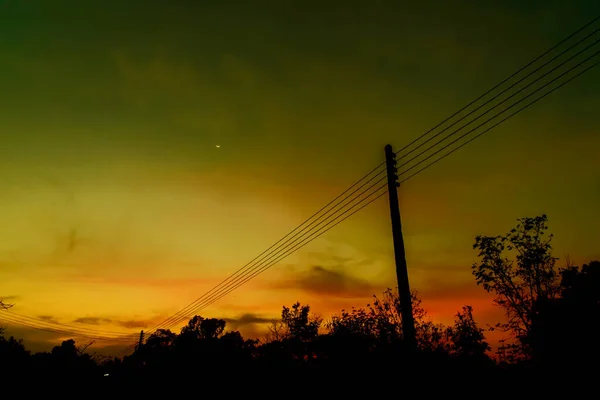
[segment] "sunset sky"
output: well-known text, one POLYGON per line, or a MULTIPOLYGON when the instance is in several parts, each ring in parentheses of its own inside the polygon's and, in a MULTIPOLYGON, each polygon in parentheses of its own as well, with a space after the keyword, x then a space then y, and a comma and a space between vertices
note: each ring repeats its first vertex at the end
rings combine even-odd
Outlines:
MULTIPOLYGON (((84 328, 136 334, 152 327, 191 302, 281 238, 383 160, 385 143, 401 148, 600 13, 599 1, 330 1, 209 1, 154 0, 122 1, 0 0, 0 295, 20 314, 84 328)), ((481 325, 501 321, 502 313, 473 279, 470 267, 477 258, 472 246, 476 234, 500 235, 513 227, 518 217, 547 214, 560 265, 567 253, 577 265, 600 258, 600 166, 599 149, 600 68, 595 69, 406 183, 400 192, 410 282, 433 319, 449 324, 463 304, 471 304, 481 325)), ((325 317, 344 308, 364 306, 395 281, 388 202, 385 197, 204 311, 203 316, 229 319, 229 326, 249 336, 262 335, 265 322, 298 299, 325 317)), ((23 327, 7 327, 7 334, 23 337, 28 348, 45 350, 63 337, 23 327)))

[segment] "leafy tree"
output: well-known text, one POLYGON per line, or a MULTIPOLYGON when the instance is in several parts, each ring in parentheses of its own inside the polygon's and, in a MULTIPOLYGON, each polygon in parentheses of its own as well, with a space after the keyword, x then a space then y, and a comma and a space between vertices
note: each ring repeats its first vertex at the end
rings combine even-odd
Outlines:
MULTIPOLYGON (((400 310, 400 298, 397 290, 387 289, 384 293, 381 300, 374 296, 375 300, 370 308, 370 312, 376 321, 377 331, 377 335, 384 341, 388 342, 398 340, 402 338, 402 318, 400 310)), ((413 309, 413 315, 418 346, 421 350, 436 351, 447 351, 447 346, 446 334, 444 325, 434 323, 428 316, 417 293, 411 293, 413 309)))
POLYGON ((225 320, 212 318, 206 319, 200 316, 195 316, 189 320, 188 324, 182 328, 181 333, 182 336, 191 337, 198 339, 217 339, 222 335, 225 329, 226 324, 225 320))
POLYGON ((89 346, 85 346, 83 349, 76 347, 74 339, 68 339, 70 340, 63 341, 60 346, 56 346, 52 349, 51 354, 52 365, 61 368, 87 368, 94 367, 95 363, 91 358, 89 354, 85 354, 84 351, 89 346))
POLYGON ((150 335, 146 341, 145 347, 149 349, 162 349, 170 347, 176 339, 177 335, 168 329, 159 329, 150 335))
POLYGON ((264 339, 266 343, 276 342, 284 340, 289 338, 289 331, 286 325, 282 320, 278 319, 274 319, 268 327, 268 332, 264 339))
POLYGON ((486 291, 495 295, 494 302, 504 309, 508 322, 503 324, 498 324, 497 327, 510 332, 519 340, 521 351, 530 352, 527 340, 537 307, 558 295, 558 284, 559 272, 556 266, 556 258, 552 257, 551 235, 547 235, 547 216, 543 216, 520 218, 516 227, 505 235, 491 236, 476 236, 473 248, 478 251, 479 261, 472 266, 472 271, 478 285, 482 286, 486 291), (505 253, 513 253, 515 260, 510 260, 505 253))
POLYGON ((319 329, 322 323, 322 318, 310 314, 310 305, 302 305, 297 301, 290 309, 284 305, 281 316, 281 320, 289 333, 289 337, 292 339, 297 339, 303 341, 309 341, 314 339, 317 337, 319 329))
POLYGON ((0 332, 0 363, 2 370, 6 370, 8 366, 12 367, 19 366, 24 366, 29 360, 29 352, 25 348, 21 339, 17 339, 12 336, 7 339, 3 336, 1 329, 0 332))
POLYGON ((533 319, 531 331, 527 339, 533 348, 533 354, 538 365, 552 368, 563 365, 586 365, 597 360, 600 355, 600 345, 596 339, 597 326, 600 319, 600 262, 593 261, 580 267, 571 266, 561 271, 560 297, 547 302, 536 309, 536 314, 533 319))
POLYGON ((492 350, 485 339, 484 330, 478 326, 473 317, 473 310, 471 306, 463 306, 462 311, 458 312, 453 326, 448 331, 451 342, 451 348, 453 353, 460 357, 481 358, 487 358, 486 352, 492 350))
POLYGON ((362 308, 353 308, 349 311, 343 309, 340 314, 332 316, 331 320, 327 325, 330 333, 335 336, 342 337, 353 337, 370 338, 376 336, 377 332, 377 321, 373 314, 362 308))

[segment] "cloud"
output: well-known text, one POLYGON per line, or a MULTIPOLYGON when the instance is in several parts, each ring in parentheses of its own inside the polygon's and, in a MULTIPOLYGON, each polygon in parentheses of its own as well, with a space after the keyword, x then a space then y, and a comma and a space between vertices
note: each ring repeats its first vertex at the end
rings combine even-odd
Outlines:
POLYGON ((224 319, 227 323, 232 329, 236 330, 249 325, 262 324, 266 323, 270 323, 274 318, 268 318, 257 314, 251 313, 245 313, 236 318, 226 318, 224 319))
POLYGON ((10 295, 8 296, 0 296, 0 300, 7 302, 16 300, 20 300, 21 298, 20 296, 14 295, 10 295))
POLYGON ((53 316, 45 315, 40 315, 36 317, 38 318, 45 321, 53 323, 58 323, 58 322, 53 316))
POLYGON ((117 320, 111 320, 114 324, 125 328, 132 329, 145 329, 158 324, 164 321, 168 317, 164 316, 159 316, 152 318, 139 319, 117 320))
POLYGON ((309 270, 297 273, 274 284, 275 288, 284 289, 299 289, 316 295, 346 298, 363 298, 368 297, 381 290, 367 281, 347 274, 340 267, 333 267, 327 268, 317 265, 309 268, 309 270))
POLYGON ((112 320, 108 318, 98 317, 83 317, 73 320, 74 323, 86 324, 91 325, 99 325, 105 323, 110 323, 113 321, 112 320))

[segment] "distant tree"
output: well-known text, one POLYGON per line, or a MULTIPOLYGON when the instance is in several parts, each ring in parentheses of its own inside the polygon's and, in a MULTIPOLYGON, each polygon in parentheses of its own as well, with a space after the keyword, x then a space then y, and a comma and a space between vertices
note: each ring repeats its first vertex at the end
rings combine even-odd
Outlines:
POLYGON ((22 340, 16 339, 12 336, 7 339, 0 333, 0 367, 4 372, 8 367, 13 368, 19 366, 24 366, 29 360, 30 354, 25 348, 22 340))
POLYGON ((219 343, 222 351, 232 353, 239 355, 248 356, 254 353, 258 340, 245 340, 239 331, 229 331, 219 338, 219 343))
POLYGON ((547 216, 543 215, 538 217, 518 219, 518 225, 505 235, 493 236, 476 236, 473 248, 478 251, 479 262, 472 265, 472 271, 478 285, 482 286, 486 291, 495 295, 494 302, 504 309, 508 322, 495 326, 509 332, 520 342, 519 350, 525 354, 530 354, 531 350, 527 342, 536 308, 557 296, 559 288, 558 282, 559 272, 556 266, 556 258, 552 256, 551 235, 547 235, 547 216), (507 258, 506 253, 512 253, 516 256, 514 262, 507 258))
MULTIPOLYGON (((370 312, 373 316, 376 322, 378 337, 384 341, 391 341, 402 339, 402 318, 400 310, 400 298, 397 290, 387 289, 380 300, 374 295, 375 300, 370 308, 370 312)), ((447 340, 446 329, 443 325, 434 323, 428 316, 417 293, 411 293, 414 320, 418 346, 423 350, 432 351, 447 351, 447 340)))
POLYGON ((331 320, 327 323, 327 327, 332 335, 340 337, 371 338, 377 336, 377 321, 374 314, 362 308, 353 308, 349 311, 343 309, 340 314, 332 316, 331 320))
POLYGON ((302 341, 308 341, 317 337, 319 329, 322 323, 322 318, 310 314, 310 305, 301 305, 298 301, 289 308, 285 306, 283 307, 281 320, 288 332, 291 339, 298 339, 302 341))
POLYGON ((188 324, 181 329, 181 336, 192 337, 199 339, 218 339, 224 332, 226 324, 225 320, 212 318, 206 319, 200 316, 195 316, 189 320, 188 324))
POLYGON ((63 341, 60 346, 55 346, 51 351, 51 355, 52 365, 61 368, 87 368, 94 367, 95 363, 89 354, 84 353, 86 346, 82 349, 77 347, 73 339, 68 339, 70 340, 63 341))
POLYGON ((137 353, 137 361, 142 361, 151 366, 161 365, 164 366, 170 362, 169 357, 174 344, 177 338, 177 335, 168 329, 158 329, 148 337, 145 344, 142 347, 137 353))
POLYGON ((478 358, 487 358, 486 352, 492 350, 485 338, 484 329, 480 328, 475 321, 473 315, 473 310, 471 306, 463 306, 462 311, 458 312, 453 326, 448 331, 451 343, 451 349, 454 354, 461 357, 478 358))
POLYGON ((597 339, 597 327, 600 320, 600 262, 593 261, 580 267, 570 266, 561 271, 560 297, 547 302, 536 309, 536 313, 532 321, 532 327, 527 339, 533 348, 534 358, 538 365, 550 368, 566 365, 574 366, 595 363, 600 356, 600 344, 597 339))
POLYGON ((158 329, 148 337, 144 346, 146 348, 154 350, 157 349, 162 349, 171 346, 176 339, 177 335, 168 329, 158 329))
POLYGON ((278 319, 273 319, 268 327, 268 332, 265 338, 265 342, 268 343, 281 341, 289 338, 289 330, 286 325, 282 320, 278 319))

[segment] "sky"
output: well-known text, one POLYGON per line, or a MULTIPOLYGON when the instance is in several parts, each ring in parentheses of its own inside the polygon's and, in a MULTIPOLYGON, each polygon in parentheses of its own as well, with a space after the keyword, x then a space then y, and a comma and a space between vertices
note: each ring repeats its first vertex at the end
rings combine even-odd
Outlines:
MULTIPOLYGON (((148 330, 193 301, 283 237, 383 160, 386 143, 400 149, 600 13, 598 1, 501 1, 294 1, 80 1, 2 0, 0 6, 0 298, 14 304, 13 312, 76 327, 137 335, 142 328, 148 330)), ((595 69, 407 182, 399 190, 410 282, 435 322, 450 323, 463 304, 473 305, 475 318, 482 326, 502 321, 502 313, 473 279, 470 266, 478 260, 472 247, 476 234, 493 235, 508 232, 520 217, 547 214, 556 256, 580 264, 600 258, 599 237, 600 171, 598 122, 600 71, 595 69)), ((384 197, 203 311, 202 316, 228 319, 228 326, 250 337, 265 334, 265 323, 281 314, 281 307, 299 301, 326 318, 343 309, 362 307, 395 283, 389 207, 384 197)), ((28 348, 45 351, 66 337, 25 327, 7 326, 7 333, 23 337, 28 348)), ((97 349, 116 344, 98 342, 97 349)))

